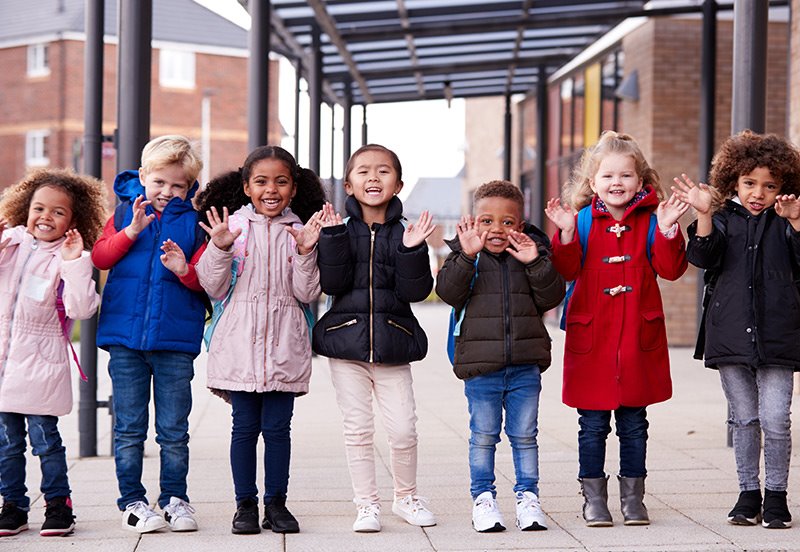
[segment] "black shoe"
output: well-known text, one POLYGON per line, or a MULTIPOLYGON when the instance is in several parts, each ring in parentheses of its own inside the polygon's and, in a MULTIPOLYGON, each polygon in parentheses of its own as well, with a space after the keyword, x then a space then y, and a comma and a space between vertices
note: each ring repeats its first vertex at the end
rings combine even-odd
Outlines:
POLYGON ((0 537, 15 535, 28 529, 28 513, 17 507, 15 503, 6 501, 0 511, 0 537))
POLYGON ((739 497, 735 506, 729 513, 727 518, 729 523, 735 525, 756 525, 759 521, 761 514, 762 497, 760 489, 745 491, 740 492, 739 497))
POLYGON ((258 504, 256 500, 250 498, 237 502, 237 509, 232 522, 232 534, 256 534, 262 532, 258 522, 259 513, 258 510, 258 504))
POLYGON ((49 501, 46 506, 45 515, 45 520, 40 531, 40 536, 66 536, 73 532, 75 527, 75 517, 73 514, 71 497, 56 497, 49 501))
POLYGON ((285 506, 286 497, 273 497, 265 506, 265 512, 262 525, 263 529, 270 529, 276 533, 299 533, 299 525, 296 519, 285 506))
POLYGON ((792 518, 787 505, 787 491, 773 491, 765 488, 762 526, 768 528, 776 529, 777 528, 790 528, 792 523, 792 518))

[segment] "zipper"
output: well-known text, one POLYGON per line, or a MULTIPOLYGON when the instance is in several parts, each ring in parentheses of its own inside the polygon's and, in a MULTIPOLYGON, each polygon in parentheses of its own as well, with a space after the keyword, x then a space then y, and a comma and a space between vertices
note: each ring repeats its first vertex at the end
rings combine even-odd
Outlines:
MULTIPOLYGON (((154 255, 158 247, 160 247, 161 221, 157 215, 151 224, 158 224, 155 234, 148 264, 146 266, 150 267, 150 275, 147 296, 144 305, 146 306, 145 311, 145 317, 143 321, 141 345, 139 350, 148 350, 147 345, 148 327, 150 315, 152 299, 152 295, 158 271, 153 269, 153 261, 154 255)), ((161 217, 164 217, 163 211, 161 217)))
POLYGON ((374 337, 373 333, 374 318, 373 313, 374 309, 373 300, 373 263, 374 251, 375 231, 373 227, 370 227, 370 247, 369 270, 369 342, 370 346, 369 357, 369 362, 374 363, 374 337))
POLYGON ((387 319, 387 323, 391 326, 400 330, 404 332, 410 336, 413 336, 413 333, 408 329, 393 320, 389 319, 387 319))
POLYGON ((506 360, 505 365, 510 365, 512 360, 511 320, 510 313, 510 300, 508 290, 508 267, 504 259, 501 259, 500 265, 501 269, 503 292, 503 313, 505 332, 505 356, 506 360))
POLYGON ((38 249, 38 241, 34 238, 29 252, 22 265, 16 287, 16 292, 14 296, 14 301, 10 313, 8 342, 9 346, 6 359, 3 364, 0 376, 5 372, 6 365, 11 352, 10 347, 13 342, 12 337, 14 326, 15 313, 21 286, 25 273, 25 269, 34 251, 38 249))
MULTIPOLYGON (((268 333, 270 329, 270 323, 269 319, 270 311, 270 271, 271 235, 271 229, 272 219, 268 217, 267 220, 267 260, 266 264, 267 268, 267 283, 265 307, 266 305, 265 320, 266 324, 264 336, 263 360, 264 364, 263 378, 265 389, 267 386, 267 371, 268 357, 267 353, 268 333)), ((277 336, 275 336, 276 341, 275 346, 278 347, 277 336)))
POLYGON ((357 322, 357 318, 356 320, 355 318, 340 324, 326 328, 325 332, 328 332, 351 326, 356 324, 357 322))

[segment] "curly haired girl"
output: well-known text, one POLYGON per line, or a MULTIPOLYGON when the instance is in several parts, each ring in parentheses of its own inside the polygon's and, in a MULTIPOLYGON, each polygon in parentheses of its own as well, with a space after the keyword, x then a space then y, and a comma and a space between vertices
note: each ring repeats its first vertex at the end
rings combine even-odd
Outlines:
POLYGON ((728 404, 740 493, 734 508, 728 513, 728 522, 737 525, 756 525, 761 518, 764 528, 784 528, 792 525, 787 503, 787 490, 791 447, 790 414, 793 386, 793 372, 800 370, 800 295, 796 284, 800 266, 800 152, 782 137, 744 131, 727 139, 713 159, 709 185, 695 183, 685 174, 675 179, 675 193, 696 210, 697 220, 688 227, 689 240, 687 254, 689 262, 705 270, 706 289, 703 316, 694 358, 704 359, 707 367, 717 369, 728 404), (765 492, 762 500, 759 473, 762 430, 765 468, 765 492))
POLYGON ((70 319, 85 319, 93 315, 99 305, 89 253, 83 250, 94 243, 101 231, 105 217, 105 186, 96 179, 60 169, 39 169, 5 191, 0 202, 0 378, 0 492, 4 501, 0 517, 0 536, 14 535, 28 528, 29 499, 25 485, 25 445, 26 425, 33 454, 40 457, 42 476, 41 489, 46 501, 45 520, 39 533, 44 536, 71 534, 75 526, 68 480, 65 450, 57 427, 58 417, 70 412, 73 403, 68 352, 70 319))

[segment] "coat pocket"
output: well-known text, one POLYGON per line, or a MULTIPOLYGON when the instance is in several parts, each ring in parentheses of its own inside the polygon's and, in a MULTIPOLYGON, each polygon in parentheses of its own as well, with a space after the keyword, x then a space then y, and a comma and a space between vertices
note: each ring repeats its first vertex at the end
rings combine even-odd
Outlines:
POLYGON ((664 313, 660 311, 648 311, 641 314, 642 318, 640 332, 640 348, 644 351, 650 351, 666 345, 666 335, 664 313))
POLYGON ((580 354, 584 354, 592 351, 593 341, 593 315, 590 313, 570 313, 567 323, 565 346, 569 351, 580 354))

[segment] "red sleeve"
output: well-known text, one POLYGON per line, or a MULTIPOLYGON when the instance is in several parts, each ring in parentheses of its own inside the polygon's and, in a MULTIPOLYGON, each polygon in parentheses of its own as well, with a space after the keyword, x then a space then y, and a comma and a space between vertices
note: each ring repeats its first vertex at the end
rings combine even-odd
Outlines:
POLYGON ((187 264, 188 268, 188 272, 183 276, 178 279, 188 288, 194 291, 203 291, 203 289, 199 282, 197 275, 195 266, 199 261, 207 246, 207 242, 204 242, 194 253, 187 264))
POLYGON ((94 245, 92 249, 91 256, 92 262, 98 269, 105 270, 112 268, 121 258, 125 256, 134 242, 127 235, 124 231, 117 231, 114 225, 114 218, 112 215, 109 219, 104 228, 101 236, 94 245))
POLYGON ((582 251, 576 227, 574 234, 573 239, 570 243, 565 244, 561 242, 559 229, 557 230, 551 241, 551 248, 552 252, 551 257, 552 262, 558 272, 568 281, 574 280, 577 276, 581 269, 581 263, 582 251))

